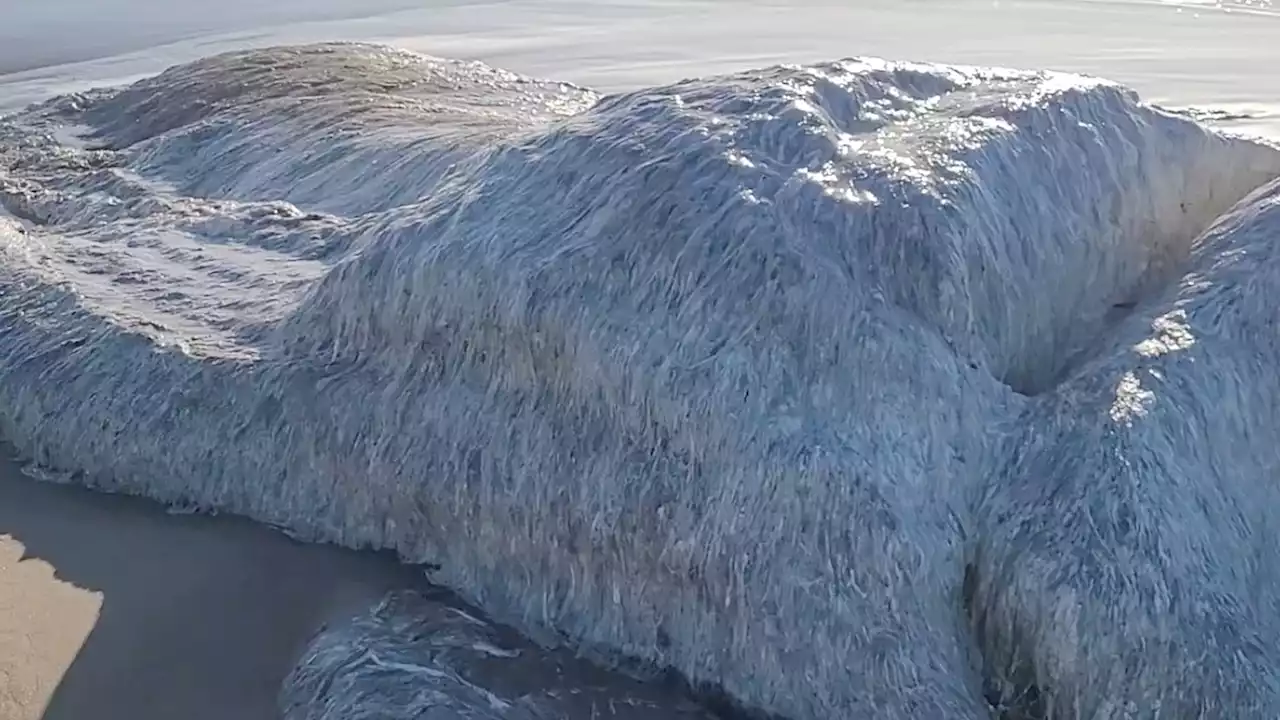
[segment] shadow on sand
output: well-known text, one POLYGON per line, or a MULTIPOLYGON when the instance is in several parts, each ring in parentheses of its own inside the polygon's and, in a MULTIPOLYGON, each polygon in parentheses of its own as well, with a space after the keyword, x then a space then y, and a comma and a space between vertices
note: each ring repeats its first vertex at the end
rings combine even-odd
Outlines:
MULTIPOLYGON (((35 558, 52 566, 54 579, 101 595, 99 615, 93 620, 92 601, 79 603, 78 618, 68 618, 66 611, 27 612, 7 638, 0 622, 0 653, 17 669, 64 664, 49 644, 29 640, 59 635, 59 622, 93 627, 50 695, 46 687, 10 687, 7 691, 20 719, 67 720, 264 720, 277 717, 276 698, 281 682, 306 642, 326 620, 367 607, 390 589, 427 586, 420 573, 384 557, 300 543, 240 519, 168 515, 152 502, 36 482, 20 474, 6 451, 0 452, 0 543, 19 544, 22 559, 0 570, 0 613, 14 607, 12 584, 27 584, 27 607, 47 605, 47 599, 21 577, 24 563, 35 558)), ((56 679, 58 666, 44 673, 56 679)))

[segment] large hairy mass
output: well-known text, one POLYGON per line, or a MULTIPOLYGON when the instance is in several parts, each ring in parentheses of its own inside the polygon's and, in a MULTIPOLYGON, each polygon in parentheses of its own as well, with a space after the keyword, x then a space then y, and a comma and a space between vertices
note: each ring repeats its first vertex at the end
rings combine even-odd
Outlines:
MULTIPOLYGON (((498 619, 534 636, 554 635, 600 660, 637 659, 723 691, 739 705, 799 720, 1032 717, 1273 718, 1280 714, 1279 497, 1269 474, 1280 459, 1271 299, 1280 223, 1280 151, 1145 106, 1127 89, 1074 76, 860 60, 746 72, 605 97, 581 88, 373 46, 329 45, 240 52, 178 67, 128 87, 63 97, 0 121, 0 370, 0 433, 42 464, 101 488, 250 516, 310 539, 395 550, 498 619)), ((293 718, 374 717, 391 681, 474 709, 473 717, 537 717, 537 704, 463 683, 399 601, 318 637, 282 696, 293 718)))

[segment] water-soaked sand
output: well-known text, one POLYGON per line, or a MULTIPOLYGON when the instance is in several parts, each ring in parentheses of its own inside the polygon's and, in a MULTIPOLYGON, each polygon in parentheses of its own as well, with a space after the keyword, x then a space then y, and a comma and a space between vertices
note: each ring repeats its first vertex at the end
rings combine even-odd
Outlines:
POLYGON ((24 476, 7 457, 0 462, 0 716, 6 720, 173 720, 255 720, 275 717, 276 692, 302 646, 326 619, 365 607, 391 588, 424 585, 418 573, 384 558, 295 542, 270 531, 236 519, 169 515, 150 502, 35 482, 24 476))

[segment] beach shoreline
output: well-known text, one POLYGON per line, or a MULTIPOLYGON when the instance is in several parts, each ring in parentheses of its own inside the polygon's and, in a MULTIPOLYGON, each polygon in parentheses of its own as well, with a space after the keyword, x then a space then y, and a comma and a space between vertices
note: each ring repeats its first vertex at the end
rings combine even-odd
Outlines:
POLYGON ((190 720, 264 720, 277 717, 276 699, 281 683, 306 643, 327 621, 361 610, 392 589, 428 586, 421 572, 382 556, 296 542, 279 533, 238 518, 172 515, 151 501, 36 481, 23 475, 8 451, 0 462, 0 716, 10 720, 138 720, 184 718, 190 720))

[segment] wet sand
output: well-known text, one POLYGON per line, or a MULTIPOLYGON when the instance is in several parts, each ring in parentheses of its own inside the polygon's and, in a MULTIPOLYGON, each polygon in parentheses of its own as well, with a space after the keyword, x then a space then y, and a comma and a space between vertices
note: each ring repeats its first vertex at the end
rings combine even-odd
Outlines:
POLYGON ((280 534, 238 519, 170 515, 151 502, 36 482, 22 475, 6 451, 0 459, 0 718, 7 720, 228 720, 261 720, 277 717, 275 695, 304 644, 327 619, 362 610, 393 588, 426 587, 420 574, 385 557, 297 543, 280 534))

